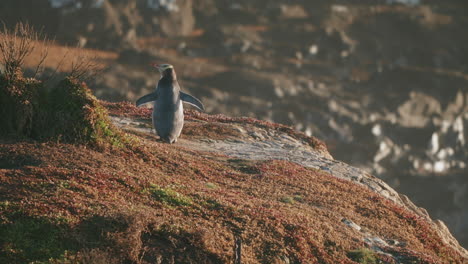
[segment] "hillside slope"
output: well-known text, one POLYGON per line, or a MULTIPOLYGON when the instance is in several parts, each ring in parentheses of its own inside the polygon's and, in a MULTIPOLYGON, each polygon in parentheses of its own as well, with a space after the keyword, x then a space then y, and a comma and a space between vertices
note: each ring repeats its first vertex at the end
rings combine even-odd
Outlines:
MULTIPOLYGON (((289 125, 325 141, 335 157, 377 176, 427 209, 433 216, 444 220, 461 243, 468 247, 468 132, 468 33, 467 0, 322 0, 310 1, 264 0, 250 1, 196 0, 127 0, 2 0, 0 4, 0 17, 10 29, 18 22, 27 21, 56 40, 45 63, 47 75, 63 62, 63 71, 70 67, 71 58, 80 57, 83 51, 65 48, 64 44, 83 47, 102 65, 109 66, 90 86, 98 98, 113 101, 134 100, 154 90, 158 75, 147 65, 154 62, 166 62, 175 65, 182 89, 198 96, 204 103, 209 113, 221 113, 233 116, 249 116, 289 125), (61 59, 69 50, 68 59, 61 59)), ((24 62, 34 72, 42 49, 36 49, 36 54, 24 62)))
POLYGON ((102 149, 83 145, 61 143, 57 140, 41 141, 9 139, 0 139, 0 263, 68 263, 74 261, 85 263, 233 263, 238 260, 244 263, 467 263, 467 254, 441 222, 432 222, 424 209, 418 208, 378 179, 346 164, 333 160, 323 143, 285 126, 252 119, 205 115, 190 110, 186 111, 186 122, 180 142, 174 145, 159 143, 151 132, 150 109, 138 109, 127 103, 104 103, 116 125, 132 136, 136 140, 131 148, 110 147, 102 149))

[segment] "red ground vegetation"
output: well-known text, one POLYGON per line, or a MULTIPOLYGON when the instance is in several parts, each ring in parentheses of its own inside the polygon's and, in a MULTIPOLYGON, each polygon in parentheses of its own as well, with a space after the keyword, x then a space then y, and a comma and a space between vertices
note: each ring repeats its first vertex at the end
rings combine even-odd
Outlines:
MULTIPOLYGON (((106 263, 129 261, 133 262, 154 263, 158 260, 179 263, 234 263, 234 241, 242 241, 242 263, 280 263, 286 259, 293 263, 355 263, 346 255, 350 251, 366 247, 362 233, 345 225, 343 219, 351 220, 370 234, 386 239, 400 241, 400 246, 385 250, 409 262, 422 263, 463 263, 463 258, 444 244, 429 224, 417 216, 361 186, 334 177, 322 171, 307 168, 285 161, 256 161, 233 159, 223 155, 186 149, 182 146, 159 143, 141 138, 141 145, 132 150, 118 149, 96 151, 85 146, 50 142, 0 142, 0 263, 19 263, 57 259, 104 259, 106 263), (34 240, 44 246, 37 246, 27 238, 31 235, 18 231, 24 225, 35 227, 29 232, 48 232, 34 240)), ((245 122, 274 129, 289 129, 283 126, 246 118, 231 118, 219 115, 213 116, 187 111, 187 119, 209 122, 238 123, 245 122)), ((121 103, 107 105, 111 114, 143 118, 149 118, 150 110, 121 103)), ((377 253, 376 257, 391 263, 392 259, 377 253)))

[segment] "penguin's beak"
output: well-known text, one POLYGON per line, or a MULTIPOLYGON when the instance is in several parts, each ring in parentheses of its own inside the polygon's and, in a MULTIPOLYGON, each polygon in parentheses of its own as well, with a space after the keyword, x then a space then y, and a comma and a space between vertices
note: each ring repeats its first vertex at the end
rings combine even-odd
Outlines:
POLYGON ((155 63, 152 63, 151 66, 157 69, 159 69, 157 70, 161 73, 162 72, 159 64, 155 63))
POLYGON ((173 66, 169 64, 158 64, 154 63, 153 65, 152 63, 152 66, 158 69, 158 70, 161 74, 166 70, 170 68, 173 68, 173 66))

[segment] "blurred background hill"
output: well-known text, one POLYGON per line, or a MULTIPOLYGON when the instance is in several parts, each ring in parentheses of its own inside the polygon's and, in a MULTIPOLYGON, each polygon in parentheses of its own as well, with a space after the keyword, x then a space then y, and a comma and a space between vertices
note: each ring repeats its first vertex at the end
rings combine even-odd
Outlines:
MULTIPOLYGON (((98 98, 111 101, 134 100, 154 89, 159 76, 148 64, 154 62, 175 64, 182 89, 202 99, 209 113, 250 116, 290 125, 326 141, 333 156, 382 178, 400 192, 406 194, 418 205, 428 209, 432 217, 443 219, 464 247, 468 246, 468 11, 467 0, 353 0, 285 1, 281 0, 1 0, 0 5, 0 19, 10 28, 20 21, 28 22, 56 40, 50 49, 44 76, 63 60, 66 66, 69 57, 78 56, 80 52, 66 46, 84 48, 107 68, 89 83, 98 98)), ((31 56, 27 63, 33 69, 39 56, 31 56)))

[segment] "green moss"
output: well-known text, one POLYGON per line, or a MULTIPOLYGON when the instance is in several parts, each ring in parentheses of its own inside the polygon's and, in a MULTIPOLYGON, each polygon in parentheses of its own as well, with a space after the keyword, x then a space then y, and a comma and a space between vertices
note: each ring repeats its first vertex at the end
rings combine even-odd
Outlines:
POLYGON ((0 263, 27 263, 33 261, 46 261, 52 258, 59 258, 70 246, 65 237, 66 228, 51 222, 48 219, 23 216, 19 217, 15 217, 8 222, 4 221, 0 224, 0 243, 2 246, 0 250, 0 263))
POLYGON ((218 187, 216 184, 209 182, 204 185, 209 189, 217 189, 218 187))
POLYGON ((377 258, 376 257, 374 252, 366 248, 360 248, 362 249, 353 250, 348 252, 347 254, 348 258, 349 258, 354 261, 363 264, 375 264, 379 263, 377 258))
POLYGON ((304 198, 300 195, 294 195, 293 197, 294 201, 301 202, 305 201, 304 200, 304 198))
POLYGON ((293 197, 287 196, 283 196, 285 197, 281 197, 280 200, 281 202, 289 204, 293 204, 295 200, 293 197))
POLYGON ((189 206, 193 204, 193 203, 192 199, 177 192, 170 188, 162 188, 157 185, 152 184, 149 188, 145 189, 144 192, 148 192, 149 193, 157 200, 169 205, 176 206, 189 206))

